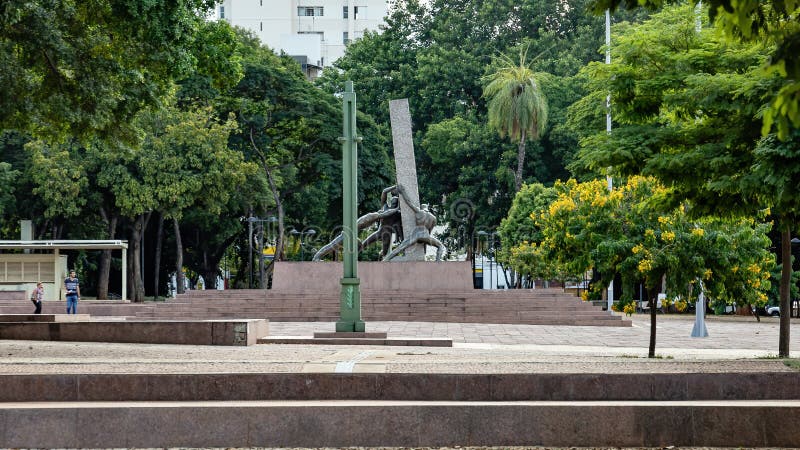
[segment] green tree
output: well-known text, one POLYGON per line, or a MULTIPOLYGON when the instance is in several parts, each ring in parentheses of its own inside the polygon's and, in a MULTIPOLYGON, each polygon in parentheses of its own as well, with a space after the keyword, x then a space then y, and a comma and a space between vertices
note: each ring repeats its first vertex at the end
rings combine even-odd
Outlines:
POLYGON ((522 189, 515 196, 507 217, 503 219, 498 229, 501 240, 501 251, 498 256, 498 261, 506 265, 528 279, 539 278, 546 280, 560 278, 560 273, 555 264, 546 261, 542 249, 539 245, 543 239, 541 231, 533 219, 542 214, 557 197, 556 191, 539 183, 523 185, 522 189))
MULTIPOLYGON (((143 182, 152 190, 157 210, 167 219, 172 221, 175 234, 176 252, 176 271, 178 279, 178 292, 182 291, 183 250, 179 224, 184 212, 191 207, 198 207, 212 214, 219 214, 237 188, 245 183, 248 177, 256 172, 256 165, 244 161, 243 153, 228 148, 229 135, 238 127, 232 114, 225 122, 217 122, 214 117, 215 113, 209 108, 199 108, 188 111, 165 109, 142 118, 143 126, 148 132, 141 154, 139 165, 143 182)), ((133 260, 133 274, 139 273, 138 261, 133 260)), ((136 254, 137 244, 134 240, 132 253, 136 254)), ((215 277, 205 283, 216 282, 215 277)), ((137 285, 135 291, 140 289, 137 285)))
POLYGON ((90 0, 77 2, 69 0, 7 0, 0 7, 0 84, 0 128, 26 130, 39 137, 63 139, 89 137, 94 134, 113 140, 135 141, 137 131, 129 126, 137 112, 147 105, 155 105, 171 87, 172 81, 185 75, 197 62, 191 50, 197 31, 205 21, 205 12, 212 8, 215 2, 211 0, 193 0, 178 2, 159 0, 144 2, 136 0, 90 0))
POLYGON ((768 225, 745 221, 693 220, 687 215, 685 206, 666 210, 658 206, 657 200, 669 192, 653 179, 633 176, 628 182, 612 191, 608 190, 604 181, 556 183, 555 189, 559 194, 546 210, 535 218, 543 237, 541 244, 547 258, 574 273, 582 273, 593 268, 600 272, 603 280, 596 286, 604 289, 617 273, 623 279, 623 297, 617 304, 618 310, 633 301, 632 289, 635 282, 642 281, 647 290, 651 321, 648 357, 655 357, 656 335, 656 311, 657 293, 664 288, 668 298, 695 299, 702 288, 708 297, 719 303, 745 305, 764 305, 768 299, 764 292, 769 291, 769 274, 775 259, 769 252, 768 225))
MULTIPOLYGON (((239 131, 231 135, 230 145, 244 154, 248 160, 257 163, 269 189, 269 202, 260 201, 265 210, 253 210, 254 214, 261 216, 274 215, 278 220, 276 259, 283 257, 286 230, 290 227, 300 230, 313 225, 319 245, 341 222, 341 164, 340 160, 341 112, 340 102, 330 93, 315 87, 305 78, 296 62, 287 56, 279 56, 259 43, 253 36, 240 31, 245 78, 225 95, 221 110, 235 113, 240 125, 239 131)), ((387 131, 364 113, 358 113, 359 134, 363 137, 363 143, 359 148, 359 203, 362 213, 379 208, 381 190, 390 184, 391 163, 388 157, 387 131)), ((362 108, 364 101, 359 96, 358 107, 362 108)))
POLYGON ((502 66, 486 77, 486 83, 484 87, 484 96, 488 98, 488 121, 489 127, 498 131, 501 137, 509 136, 512 141, 517 143, 517 167, 515 173, 515 191, 518 192, 522 186, 526 144, 528 139, 537 140, 544 131, 547 125, 548 105, 537 80, 537 75, 531 68, 526 53, 521 51, 517 64, 506 57, 502 66))
POLYGON ((13 196, 15 188, 14 180, 19 176, 19 172, 12 169, 11 163, 0 162, 0 216, 5 215, 7 211, 11 209, 14 205, 15 198, 13 196))
MULTIPOLYGON (((340 92, 345 79, 354 80, 359 98, 359 106, 381 126, 388 126, 388 104, 391 99, 408 98, 415 134, 417 164, 421 196, 429 201, 438 215, 452 225, 444 242, 449 246, 464 240, 454 238, 463 222, 452 219, 455 199, 459 205, 472 204, 476 228, 495 229, 508 210, 515 191, 514 184, 505 181, 513 178, 516 152, 509 152, 512 143, 506 139, 488 139, 475 158, 453 161, 427 154, 428 129, 441 124, 453 125, 452 119, 464 118, 487 130, 487 99, 483 95, 483 78, 493 70, 492 62, 499 54, 515 54, 526 47, 530 55, 538 55, 537 68, 552 75, 541 78, 541 88, 548 101, 551 126, 538 141, 527 143, 522 182, 550 183, 569 176, 564 165, 573 159, 577 141, 574 130, 561 126, 567 106, 583 95, 583 87, 574 76, 585 63, 602 58, 596 50, 603 42, 602 19, 585 13, 587 2, 583 0, 557 1, 470 0, 421 2, 414 0, 403 0, 393 4, 381 34, 370 33, 348 45, 345 55, 316 82, 330 93, 340 92), (464 176, 454 177, 454 170, 464 170, 464 176)), ((464 152, 454 151, 455 158, 464 152)))
POLYGON ((441 218, 450 226, 444 241, 459 247, 464 246, 470 251, 475 243, 469 241, 476 231, 496 228, 511 201, 510 193, 513 189, 513 176, 507 168, 514 157, 514 149, 509 145, 497 145, 496 135, 483 124, 478 122, 474 114, 444 120, 429 127, 423 138, 421 147, 431 166, 450 174, 450 177, 439 177, 427 181, 429 198, 435 193, 445 197, 441 218))
MULTIPOLYGON (((593 98, 604 97, 610 89, 616 126, 612 134, 601 132, 583 139, 576 168, 586 167, 597 173, 611 166, 615 173, 653 175, 671 188, 669 198, 673 206, 690 199, 692 216, 752 216, 772 206, 782 239, 782 265, 788 270, 781 282, 782 301, 788 309, 791 225, 796 223, 797 201, 791 193, 797 177, 792 173, 797 152, 795 143, 778 146, 778 140, 761 137, 761 114, 783 82, 776 74, 764 74, 762 67, 769 56, 769 48, 763 44, 731 42, 723 38, 712 27, 696 32, 692 8, 681 6, 665 9, 641 25, 620 24, 615 30, 615 42, 612 46, 612 65, 590 64, 585 71, 593 98)), ((788 354, 788 316, 780 331, 779 355, 788 354)), ((576 105, 574 117, 589 118, 598 116, 583 104, 576 105)), ((585 121, 579 128, 592 129, 585 121)))
MULTIPOLYGON (((776 125, 778 137, 785 141, 789 136, 792 128, 800 128, 800 67, 800 26, 797 20, 800 4, 796 1, 774 0, 763 1, 753 0, 704 0, 702 4, 712 22, 718 18, 720 27, 729 40, 762 43, 770 48, 770 58, 760 62, 764 72, 778 74, 783 80, 780 86, 771 93, 771 101, 763 114, 763 133, 766 134, 776 125)), ((592 7, 596 14, 601 14, 606 8, 615 9, 621 5, 631 8, 642 6, 653 8, 660 7, 668 2, 661 0, 592 0, 592 7)), ((700 0, 695 0, 694 4, 701 4, 700 0)))

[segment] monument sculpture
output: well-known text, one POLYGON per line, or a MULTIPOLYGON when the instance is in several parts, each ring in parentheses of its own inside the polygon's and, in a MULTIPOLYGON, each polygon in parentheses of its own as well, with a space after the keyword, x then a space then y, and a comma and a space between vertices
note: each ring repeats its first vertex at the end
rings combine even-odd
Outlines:
MULTIPOLYGON (((416 162, 413 143, 412 125, 408 99, 398 99, 389 101, 389 107, 397 184, 404 187, 405 193, 401 195, 400 206, 403 232, 405 236, 411 236, 412 232, 416 228, 415 212, 411 205, 419 206, 418 180, 416 170, 416 162)), ((401 260, 408 261, 424 261, 425 249, 421 242, 407 246, 401 260)))
MULTIPOLYGON (((357 227, 359 231, 378 223, 378 229, 372 233, 363 241, 359 242, 359 251, 379 240, 382 244, 382 250, 380 254, 382 258, 390 252, 394 234, 398 241, 403 241, 403 236, 397 186, 391 186, 383 190, 381 195, 382 209, 366 214, 357 219, 357 227)), ((320 261, 325 256, 331 253, 341 251, 344 234, 340 232, 333 240, 318 250, 311 260, 320 261)))
MULTIPOLYGON (((430 245, 437 248, 436 260, 440 262, 444 249, 443 244, 430 234, 436 222, 436 217, 428 211, 427 206, 423 204, 421 208, 406 200, 408 191, 400 184, 383 189, 381 199, 383 206, 380 210, 363 215, 357 219, 357 227, 359 231, 368 228, 377 222, 379 228, 358 244, 359 251, 368 246, 380 240, 382 244, 380 255, 383 261, 389 261, 416 245, 430 245), (402 228, 402 214, 399 206, 401 197, 407 203, 413 214, 414 227, 409 237, 405 240, 402 228), (392 243, 396 240, 400 242, 396 248, 392 249, 392 243)), ((318 250, 311 260, 316 261, 321 261, 323 257, 331 253, 341 251, 344 237, 343 233, 339 233, 333 240, 318 250)))
MULTIPOLYGON (((411 202, 407 202, 414 213, 414 221, 415 225, 410 236, 404 240, 382 260, 389 261, 413 245, 421 244, 433 246, 437 248, 436 261, 440 261, 444 250, 443 244, 436 238, 431 235, 431 231, 436 223, 436 217, 428 211, 427 206, 418 207, 411 202)), ((397 189, 404 200, 407 198, 405 188, 401 185, 397 185, 397 189)))

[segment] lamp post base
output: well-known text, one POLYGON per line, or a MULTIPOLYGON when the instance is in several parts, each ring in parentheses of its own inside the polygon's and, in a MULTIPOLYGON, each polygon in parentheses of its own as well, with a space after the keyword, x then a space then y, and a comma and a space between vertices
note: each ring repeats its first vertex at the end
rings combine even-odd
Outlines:
POLYGON ((340 321, 342 320, 336 322, 336 332, 350 332, 365 333, 365 321, 340 321))
POLYGON ((365 322, 361 320, 361 311, 360 282, 359 278, 346 277, 341 279, 340 312, 340 319, 336 324, 336 332, 365 332, 365 322))

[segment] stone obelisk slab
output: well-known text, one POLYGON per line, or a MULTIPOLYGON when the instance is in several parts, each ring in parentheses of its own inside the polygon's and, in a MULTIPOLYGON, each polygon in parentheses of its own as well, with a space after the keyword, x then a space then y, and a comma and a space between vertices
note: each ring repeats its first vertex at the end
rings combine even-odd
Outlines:
MULTIPOLYGON (((404 238, 410 237, 415 227, 415 213, 406 202, 410 202, 419 208, 419 195, 413 142, 411 116, 407 99, 390 100, 389 105, 397 183, 403 185, 409 198, 402 197, 400 204, 404 238)), ((410 261, 419 261, 424 260, 425 246, 420 244, 416 244, 405 250, 405 257, 395 259, 410 261)))

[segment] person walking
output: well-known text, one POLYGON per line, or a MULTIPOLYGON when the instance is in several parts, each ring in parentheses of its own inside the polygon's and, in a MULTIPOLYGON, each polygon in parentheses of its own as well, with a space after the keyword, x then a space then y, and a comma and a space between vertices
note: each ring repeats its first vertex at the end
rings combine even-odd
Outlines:
POLYGON ((80 298, 79 280, 76 276, 76 272, 71 269, 69 277, 65 279, 64 284, 66 292, 67 308, 67 314, 77 314, 77 303, 80 298))
POLYGON ((41 314, 42 306, 43 295, 44 293, 43 284, 40 280, 36 286, 33 290, 31 294, 31 300, 35 306, 34 314, 41 314))

